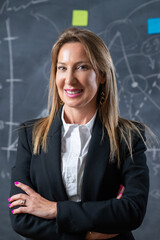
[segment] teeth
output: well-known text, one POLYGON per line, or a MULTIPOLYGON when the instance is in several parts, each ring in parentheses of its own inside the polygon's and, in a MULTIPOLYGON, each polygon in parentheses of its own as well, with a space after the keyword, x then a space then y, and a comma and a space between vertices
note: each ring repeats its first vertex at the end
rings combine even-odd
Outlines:
POLYGON ((82 90, 71 91, 67 90, 67 93, 72 94, 76 94, 81 92, 82 90))

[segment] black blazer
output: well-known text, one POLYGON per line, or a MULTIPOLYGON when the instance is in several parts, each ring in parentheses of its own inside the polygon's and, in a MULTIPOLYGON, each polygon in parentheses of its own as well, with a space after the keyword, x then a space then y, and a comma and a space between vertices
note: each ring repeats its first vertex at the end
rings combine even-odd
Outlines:
MULTIPOLYGON (((92 231, 106 233, 119 233, 119 236, 112 239, 119 240, 133 240, 134 238, 130 231, 140 226, 145 214, 147 202, 149 185, 149 175, 144 152, 146 148, 142 140, 137 136, 133 136, 133 161, 124 143, 119 142, 121 151, 121 166, 119 169, 116 163, 109 163, 110 144, 107 131, 105 131, 104 137, 102 142, 102 125, 98 116, 95 121, 84 171, 82 188, 81 193, 81 202, 75 202, 69 201, 63 183, 61 172, 61 128, 62 124, 60 111, 55 118, 51 126, 48 136, 48 150, 46 153, 41 150, 39 155, 32 155, 32 126, 24 127, 20 129, 16 164, 12 169, 11 180, 11 195, 16 194, 23 191, 14 186, 14 181, 19 181, 30 186, 44 197, 49 200, 57 202, 57 218, 52 220, 47 220, 28 214, 20 214, 14 215, 10 212, 11 222, 15 231, 23 236, 36 240, 54 240, 58 239, 62 240, 85 239, 85 235, 87 231, 92 231), (120 200, 116 199, 120 184, 125 185, 125 192, 120 200)), ((29 125, 28 121, 24 126, 29 125)))

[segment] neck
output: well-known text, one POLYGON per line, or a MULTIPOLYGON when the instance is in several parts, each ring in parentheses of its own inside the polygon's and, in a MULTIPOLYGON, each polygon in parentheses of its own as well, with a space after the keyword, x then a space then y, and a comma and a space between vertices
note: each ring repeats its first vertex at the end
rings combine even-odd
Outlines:
POLYGON ((64 104, 64 118, 66 123, 73 124, 84 125, 90 121, 94 115, 96 111, 96 107, 95 109, 91 109, 88 111, 84 109, 71 108, 67 108, 64 104))

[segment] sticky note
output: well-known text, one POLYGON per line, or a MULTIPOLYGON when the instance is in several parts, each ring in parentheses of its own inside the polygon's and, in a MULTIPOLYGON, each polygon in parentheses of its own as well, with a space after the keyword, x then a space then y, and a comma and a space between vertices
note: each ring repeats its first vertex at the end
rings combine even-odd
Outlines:
POLYGON ((72 25, 75 26, 87 26, 88 24, 88 11, 86 10, 73 10, 72 15, 72 25))
POLYGON ((155 34, 160 33, 160 18, 150 18, 152 19, 148 19, 148 34, 155 34))

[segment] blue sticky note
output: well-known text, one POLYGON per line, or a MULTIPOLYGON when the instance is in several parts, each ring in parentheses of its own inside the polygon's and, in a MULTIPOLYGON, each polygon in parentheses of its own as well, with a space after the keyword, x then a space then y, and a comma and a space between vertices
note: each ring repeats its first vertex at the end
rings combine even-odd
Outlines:
POLYGON ((155 34, 160 33, 160 18, 151 18, 153 19, 148 19, 148 34, 155 34))

